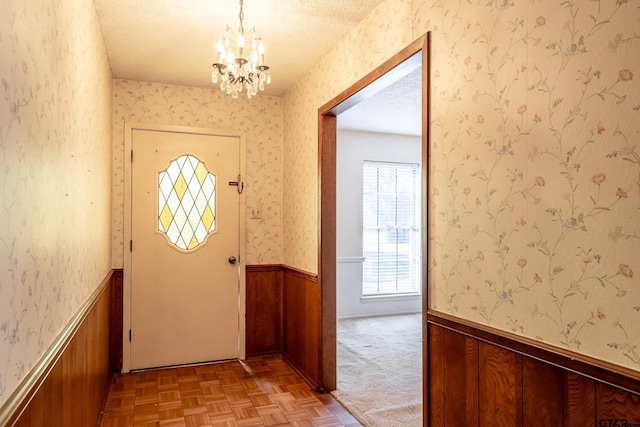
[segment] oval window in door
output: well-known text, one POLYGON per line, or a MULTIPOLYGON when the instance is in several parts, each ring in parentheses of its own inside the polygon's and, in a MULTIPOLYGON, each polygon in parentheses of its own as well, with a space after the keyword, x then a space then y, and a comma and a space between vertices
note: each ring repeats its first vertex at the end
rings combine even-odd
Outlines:
POLYGON ((216 176, 208 171, 204 163, 194 156, 190 155, 183 155, 170 162, 166 170, 159 172, 158 177, 158 231, 165 235, 170 243, 183 250, 192 250, 204 243, 208 235, 216 230, 216 207, 215 202, 216 176))

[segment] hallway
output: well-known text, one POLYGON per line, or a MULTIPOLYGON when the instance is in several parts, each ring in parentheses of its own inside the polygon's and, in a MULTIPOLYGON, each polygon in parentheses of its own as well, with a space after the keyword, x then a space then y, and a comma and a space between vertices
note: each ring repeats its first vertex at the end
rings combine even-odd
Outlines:
POLYGON ((156 426, 184 426, 188 427, 217 426, 336 426, 355 427, 360 425, 347 411, 328 394, 322 395, 312 391, 309 387, 281 357, 264 357, 241 362, 236 360, 212 364, 152 370, 114 376, 101 423, 101 427, 156 426))

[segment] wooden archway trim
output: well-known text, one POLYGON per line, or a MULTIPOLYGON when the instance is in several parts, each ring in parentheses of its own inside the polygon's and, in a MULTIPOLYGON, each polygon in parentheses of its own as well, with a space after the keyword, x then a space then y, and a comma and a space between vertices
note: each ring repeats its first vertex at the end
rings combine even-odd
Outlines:
MULTIPOLYGON (((337 115, 407 74, 416 67, 415 61, 421 61, 422 71, 422 154, 423 174, 422 178, 423 232, 422 292, 423 298, 423 380, 428 374, 425 345, 427 336, 426 319, 428 274, 427 269, 427 232, 428 228, 427 209, 429 126, 429 83, 430 33, 426 33, 320 108, 318 112, 318 151, 319 191, 318 280, 321 287, 321 327, 319 353, 320 390, 329 391, 335 389, 337 384, 336 354, 336 177, 337 115)), ((427 413, 427 393, 423 393, 423 412, 427 413)))

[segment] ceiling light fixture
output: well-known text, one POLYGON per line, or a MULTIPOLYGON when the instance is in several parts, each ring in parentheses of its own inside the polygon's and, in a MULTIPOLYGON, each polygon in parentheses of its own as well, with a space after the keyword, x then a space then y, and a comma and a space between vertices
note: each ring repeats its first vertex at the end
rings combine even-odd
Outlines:
POLYGON ((218 41, 216 48, 218 55, 218 62, 213 64, 212 81, 216 85, 220 80, 220 89, 231 95, 234 99, 238 98, 239 93, 245 90, 249 99, 265 88, 265 83, 269 84, 271 80, 269 66, 264 65, 264 45, 261 39, 255 36, 255 26, 247 35, 251 40, 245 40, 243 24, 244 17, 243 6, 243 0, 240 0, 239 29, 237 36, 227 25, 225 36, 218 41))

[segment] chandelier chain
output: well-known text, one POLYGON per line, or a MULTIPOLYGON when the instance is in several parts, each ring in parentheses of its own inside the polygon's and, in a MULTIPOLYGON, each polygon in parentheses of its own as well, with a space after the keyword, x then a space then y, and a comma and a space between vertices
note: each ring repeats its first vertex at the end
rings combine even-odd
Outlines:
POLYGON ((240 3, 239 21, 240 25, 239 26, 239 34, 244 34, 243 23, 244 18, 243 5, 243 0, 240 0, 239 5, 240 3))

